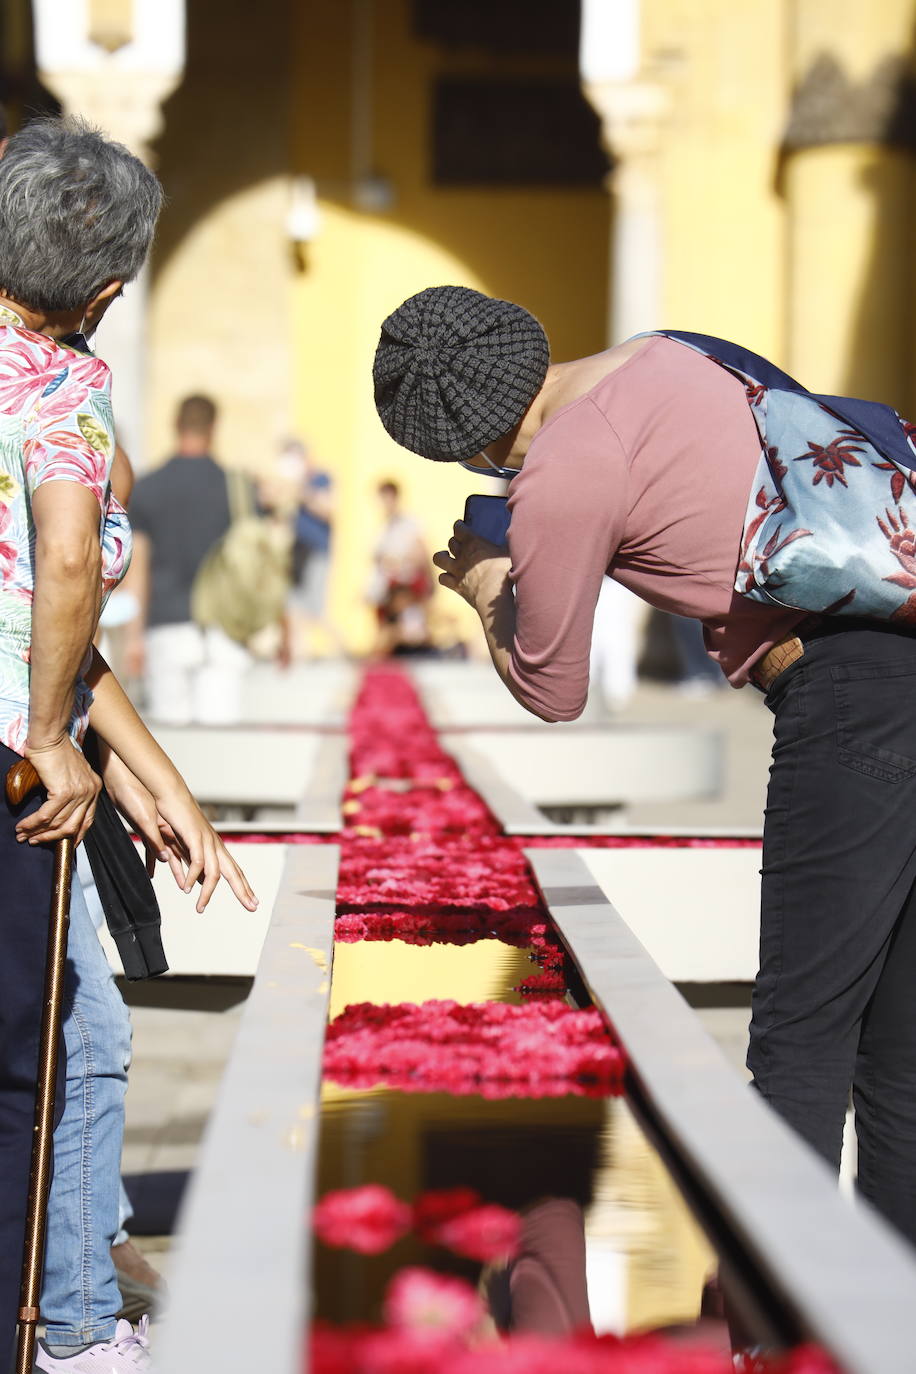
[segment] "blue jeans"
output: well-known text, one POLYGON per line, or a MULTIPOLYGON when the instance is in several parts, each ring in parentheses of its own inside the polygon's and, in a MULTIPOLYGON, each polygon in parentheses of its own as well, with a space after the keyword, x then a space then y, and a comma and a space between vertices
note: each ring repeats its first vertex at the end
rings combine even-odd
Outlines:
POLYGON ((54 1136, 54 1176, 50 1196, 45 1270, 41 1306, 50 1345, 82 1345, 112 1337, 121 1300, 110 1250, 121 1228, 120 1171, 127 1069, 130 1059, 130 1019, 103 950, 78 875, 73 875, 64 1028, 66 1059, 66 1089, 64 1110, 54 1136))

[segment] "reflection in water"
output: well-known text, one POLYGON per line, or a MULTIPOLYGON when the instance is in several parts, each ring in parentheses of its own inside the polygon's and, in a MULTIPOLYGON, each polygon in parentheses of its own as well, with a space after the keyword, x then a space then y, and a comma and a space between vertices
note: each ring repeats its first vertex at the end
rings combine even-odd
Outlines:
MULTIPOLYGON (((411 1201, 427 1189, 466 1186, 476 1189, 486 1201, 525 1210, 547 1197, 574 1199, 585 1211, 590 1304, 596 1330, 628 1331, 695 1320, 703 1283, 713 1266, 712 1257, 662 1165, 621 1099, 492 1100, 436 1094, 406 1094, 382 1088, 356 1092, 326 1084, 323 1091, 318 1193, 383 1181, 400 1198, 411 1201)), ((317 1315, 336 1323, 379 1320, 382 1294, 391 1276, 406 1264, 424 1264, 477 1280, 479 1268, 409 1235, 384 1254, 370 1257, 319 1246, 317 1265, 317 1315)))
POLYGON ((646 1138, 624 1099, 607 1100, 601 1159, 594 1183, 594 1197, 586 1222, 589 1264, 589 1291, 596 1330, 633 1331, 696 1321, 704 1282, 715 1270, 715 1258, 657 1153, 646 1138), (617 1276, 618 1288, 601 1278, 607 1271, 609 1279, 617 1276))
POLYGON ((536 970, 529 952, 487 938, 467 945, 435 944, 423 946, 396 941, 387 942, 369 941, 335 945, 329 1018, 334 1019, 348 1004, 364 1002, 383 1003, 420 1002, 435 999, 450 999, 461 1003, 488 1001, 518 1004, 527 999, 513 989, 536 970))
MULTIPOLYGON (((382 1087, 359 1091, 324 1083, 317 1197, 333 1190, 380 1182, 408 1202, 430 1189, 471 1187, 487 1201, 528 1213, 526 1243, 537 1254, 515 1295, 517 1316, 551 1303, 582 1317, 576 1298, 576 1229, 584 1212, 589 1301, 595 1329, 623 1332, 696 1320, 704 1281, 714 1267, 713 1258, 663 1166, 622 1099, 557 1098, 488 1100, 481 1097, 403 1093, 382 1087), (552 1246, 554 1270, 546 1279, 544 1269, 552 1246), (551 1198, 547 1210, 531 1211, 551 1198)), ((448 998, 461 1002, 525 1001, 513 988, 533 971, 528 953, 488 938, 466 946, 367 942, 335 945, 330 1016, 357 1002, 392 1003, 448 998)), ((395 1272, 406 1265, 422 1264, 478 1282, 480 1266, 427 1244, 412 1232, 381 1255, 369 1256, 317 1244, 315 1315, 336 1324, 380 1321, 382 1293, 395 1272)), ((499 1321, 499 1275, 487 1274, 488 1293, 499 1321)))
MULTIPOLYGON (((444 1094, 406 1094, 384 1088, 355 1093, 327 1084, 324 1090, 317 1193, 381 1181, 400 1198, 411 1201, 426 1190, 463 1186, 475 1189, 485 1199, 519 1211, 546 1196, 561 1195, 588 1206, 598 1166, 606 1102, 583 1098, 487 1100, 476 1096, 456 1097, 444 1094)), ((383 1255, 368 1258, 345 1251, 320 1247, 317 1262, 317 1315, 336 1322, 379 1319, 383 1289, 396 1270, 407 1264, 424 1264, 477 1280, 480 1267, 427 1244, 411 1233, 383 1255)))

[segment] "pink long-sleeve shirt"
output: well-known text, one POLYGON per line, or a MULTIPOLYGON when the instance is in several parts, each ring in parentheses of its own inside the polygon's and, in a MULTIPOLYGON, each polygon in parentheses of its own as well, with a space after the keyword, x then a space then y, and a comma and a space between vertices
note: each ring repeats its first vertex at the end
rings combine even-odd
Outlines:
POLYGON ((519 697, 538 714, 558 722, 579 716, 587 698, 592 621, 603 574, 607 573, 656 608, 701 620, 707 648, 734 687, 745 685, 751 665, 804 617, 798 612, 772 609, 739 596, 734 586, 748 496, 762 447, 741 381, 713 362, 679 342, 655 337, 582 396, 561 409, 539 430, 511 487, 509 547, 516 598, 516 629, 509 671, 519 697))

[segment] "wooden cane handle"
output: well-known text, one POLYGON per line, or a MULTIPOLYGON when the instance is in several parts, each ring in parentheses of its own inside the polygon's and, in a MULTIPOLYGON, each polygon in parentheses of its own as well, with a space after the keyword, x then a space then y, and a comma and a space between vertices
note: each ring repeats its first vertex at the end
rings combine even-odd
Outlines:
POLYGON ((26 759, 21 759, 8 770, 5 783, 6 797, 10 804, 15 806, 21 804, 25 799, 36 787, 40 786, 40 779, 36 770, 30 761, 26 759))

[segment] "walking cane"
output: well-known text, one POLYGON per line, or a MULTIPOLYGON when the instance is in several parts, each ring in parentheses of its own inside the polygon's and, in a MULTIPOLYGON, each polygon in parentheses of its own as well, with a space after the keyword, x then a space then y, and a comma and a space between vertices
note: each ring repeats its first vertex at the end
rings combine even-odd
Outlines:
MULTIPOLYGON (((74 839, 65 836, 56 843, 39 1055, 39 1064, 18 1320, 16 1374, 32 1374, 42 1277, 47 1209, 51 1175, 55 1098, 69 920, 70 891, 74 850, 74 839)), ((6 796, 11 805, 19 805, 40 782, 37 772, 28 760, 21 760, 10 768, 6 777, 6 796)))

